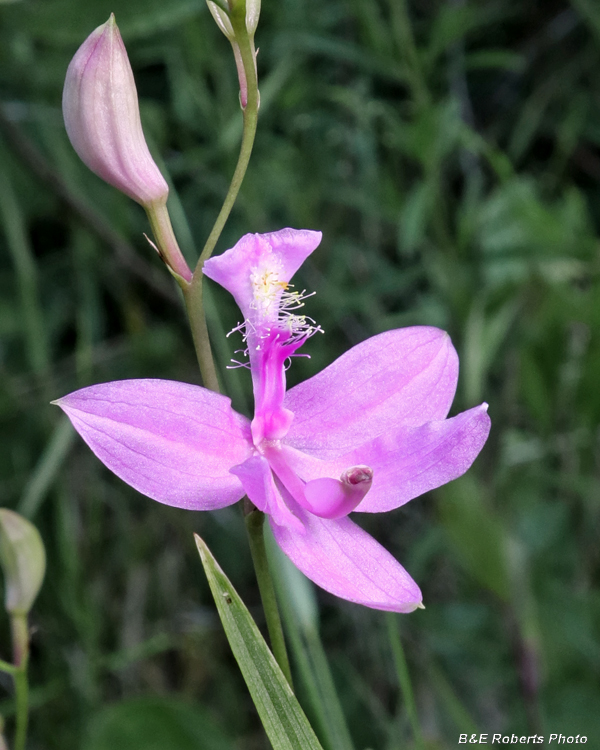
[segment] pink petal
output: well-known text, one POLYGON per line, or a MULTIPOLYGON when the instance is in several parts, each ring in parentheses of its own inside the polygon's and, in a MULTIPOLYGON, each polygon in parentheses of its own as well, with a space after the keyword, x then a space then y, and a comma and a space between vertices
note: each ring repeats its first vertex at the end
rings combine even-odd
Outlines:
POLYGON ((361 512, 382 512, 394 509, 428 491, 436 488, 460 476, 468 470, 484 445, 490 430, 490 420, 487 414, 487 404, 483 404, 449 419, 430 422, 417 427, 400 426, 395 432, 385 433, 341 456, 325 461, 285 445, 280 450, 283 459, 293 473, 309 484, 322 477, 337 477, 352 464, 366 464, 373 470, 373 480, 369 491, 355 509, 361 512))
POLYGON ((271 523, 274 536, 281 549, 303 573, 320 587, 341 598, 376 609, 401 612, 410 612, 417 608, 422 600, 421 592, 416 584, 400 564, 368 534, 347 518, 336 520, 320 519, 299 509, 295 510, 305 523, 306 533, 302 535, 295 534, 289 530, 271 523))
POLYGON ((288 508, 276 486, 269 464, 265 458, 257 454, 250 457, 243 463, 232 468, 230 472, 239 478, 248 497, 258 509, 270 515, 274 523, 281 526, 285 526, 299 533, 304 533, 304 528, 302 523, 296 515, 288 508))
POLYGON ((487 413, 487 404, 483 404, 447 420, 430 422, 418 427, 402 428, 395 433, 382 435, 344 457, 344 463, 359 462, 368 464, 373 470, 373 482, 370 491, 355 510, 362 512, 384 512, 398 507, 409 501, 462 475, 468 470, 481 450, 489 434, 491 422, 487 413))
POLYGON ((434 419, 443 419, 447 414, 454 396, 458 374, 458 358, 448 335, 439 329, 430 327, 414 327, 385 332, 358 344, 321 372, 288 391, 283 405, 296 414, 285 440, 287 444, 325 459, 345 453, 380 434, 396 431, 400 425, 415 426, 434 419))
POLYGON ((231 409, 230 399, 200 387, 173 381, 157 380, 126 380, 96 385, 71 393, 56 402, 68 415, 75 428, 99 459, 118 476, 143 494, 165 504, 197 510, 207 510, 227 506, 239 500, 245 492, 238 478, 230 473, 230 468, 246 459, 252 451, 249 421, 231 409))
POLYGON ((205 262, 203 269, 205 275, 220 284, 233 295, 245 318, 251 317, 254 300, 254 291, 251 279, 252 274, 258 269, 269 270, 276 273, 280 282, 289 282, 292 277, 304 261, 318 246, 322 236, 320 232, 287 228, 272 233, 262 234, 248 234, 242 237, 234 247, 224 253, 205 262))

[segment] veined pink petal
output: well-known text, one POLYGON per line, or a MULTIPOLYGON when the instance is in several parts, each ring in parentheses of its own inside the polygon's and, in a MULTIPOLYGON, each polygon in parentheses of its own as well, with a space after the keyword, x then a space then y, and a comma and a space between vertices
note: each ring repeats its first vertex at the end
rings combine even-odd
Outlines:
POLYGON ((320 519, 297 508, 297 510, 306 527, 306 533, 302 535, 295 534, 287 529, 271 523, 274 536, 281 549, 303 573, 320 587, 341 598, 376 609, 400 612, 410 612, 417 608, 423 599, 418 586, 399 563, 367 533, 347 518, 336 520, 320 519))
POLYGON ((369 491, 355 509, 359 512, 382 512, 394 509, 428 491, 436 488, 460 476, 468 470, 484 445, 490 430, 490 422, 486 403, 446 420, 432 421, 416 427, 399 426, 395 431, 383 434, 343 455, 327 460, 322 460, 284 444, 279 451, 290 470, 308 484, 322 477, 335 477, 353 464, 366 464, 373 470, 373 480, 369 491))
POLYGON ((417 425, 446 416, 453 400, 458 376, 458 358, 448 335, 439 329, 430 327, 413 327, 384 332, 355 346, 318 374, 288 391, 283 405, 296 414, 285 440, 287 444, 325 459, 341 455, 381 434, 396 431, 400 425, 417 425))
POLYGON ((470 467, 482 448, 489 434, 491 422, 487 412, 487 404, 481 404, 450 419, 430 422, 418 427, 402 427, 395 433, 381 435, 368 444, 356 449, 343 458, 346 464, 353 461, 365 463, 372 467, 374 475, 371 489, 356 510, 360 512, 382 512, 391 510, 464 474, 470 467))
POLYGON ((126 380, 96 385, 71 393, 56 402, 68 415, 75 428, 99 459, 118 476, 143 494, 168 505, 197 510, 208 510, 233 504, 245 494, 242 484, 230 471, 231 467, 246 460, 252 452, 249 421, 231 408, 230 399, 200 387, 178 382, 162 380, 126 380))
POLYGON ((246 319, 251 319, 257 310, 256 289, 252 279, 269 272, 277 275, 276 283, 287 283, 305 260, 316 248, 321 241, 322 233, 314 231, 286 228, 273 233, 261 234, 248 234, 242 237, 234 247, 221 255, 211 258, 205 262, 203 269, 205 275, 225 288, 232 294, 246 319))
POLYGON ((276 486, 269 464, 263 456, 253 455, 243 463, 232 468, 231 472, 239 478, 248 497, 257 508, 269 515, 275 524, 286 527, 297 533, 304 534, 304 525, 299 519, 286 505, 279 490, 276 486))

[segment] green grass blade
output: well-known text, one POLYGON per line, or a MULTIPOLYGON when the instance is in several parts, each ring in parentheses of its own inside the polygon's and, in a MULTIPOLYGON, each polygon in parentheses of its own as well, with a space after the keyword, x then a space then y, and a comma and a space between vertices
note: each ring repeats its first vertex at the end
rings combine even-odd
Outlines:
POLYGON ((196 543, 220 617, 228 639, 266 732, 275 750, 323 750, 313 730, 249 612, 202 539, 195 534, 196 543))
POLYGON ((355 750, 319 633, 319 622, 318 609, 313 585, 280 551, 271 535, 268 535, 269 547, 269 556, 272 561, 276 587, 286 630, 295 662, 299 670, 302 682, 307 694, 325 746, 331 750, 355 750))
POLYGON ((11 179, 8 162, 2 146, 0 150, 0 214, 8 248, 14 268, 19 291, 25 344, 31 370, 39 377, 43 377, 49 369, 50 357, 47 337, 39 294, 38 271, 35 258, 29 241, 25 218, 11 179))
POLYGON ((18 513, 31 520, 36 514, 61 468, 75 439, 75 432, 67 418, 63 417, 58 422, 25 488, 18 507, 18 513))
POLYGON ((395 613, 386 613, 386 618, 389 641, 393 655, 395 667, 405 706, 412 730, 416 749, 421 750, 424 748, 423 738, 412 687, 412 684, 405 655, 400 636, 398 617, 395 613))

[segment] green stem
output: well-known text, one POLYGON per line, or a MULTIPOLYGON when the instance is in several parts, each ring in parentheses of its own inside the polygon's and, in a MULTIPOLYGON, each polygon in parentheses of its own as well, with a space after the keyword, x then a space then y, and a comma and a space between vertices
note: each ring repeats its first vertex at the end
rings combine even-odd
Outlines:
POLYGON ((203 262, 210 257, 218 240, 237 197, 246 172, 253 147, 257 128, 259 104, 260 100, 256 73, 254 45, 252 40, 245 27, 245 9, 242 15, 236 12, 231 13, 231 20, 236 36, 247 82, 247 103, 243 111, 243 135, 237 164, 226 196, 220 212, 202 251, 194 273, 193 286, 197 272, 201 278, 203 262))
POLYGON ((201 373, 203 385, 214 392, 220 392, 220 388, 211 348, 203 302, 203 293, 201 279, 201 270, 196 269, 192 283, 182 288, 185 303, 195 349, 201 373), (195 279, 199 279, 198 283, 194 283, 195 279))
POLYGON ((194 279, 199 270, 201 276, 201 263, 210 257, 224 227, 238 194, 247 169, 253 146, 257 127, 258 113, 258 106, 251 108, 250 97, 243 115, 244 126, 241 146, 237 164, 230 186, 222 207, 204 247, 194 274, 194 279))
POLYGON ((231 19, 244 68, 247 84, 247 104, 243 111, 243 135, 237 164, 224 202, 200 256, 190 283, 182 287, 196 351, 204 384, 207 388, 219 392, 219 385, 211 350, 203 302, 202 286, 204 262, 211 256, 234 204, 246 172, 254 143, 257 126, 259 102, 259 96, 255 64, 255 57, 253 41, 245 27, 245 14, 232 13, 231 19))
POLYGON ((189 283, 193 277, 180 249, 175 236, 165 201, 147 205, 146 210, 153 234, 157 242, 157 248, 162 259, 177 279, 179 284, 183 286, 182 280, 189 283))
POLYGON ((23 666, 16 672, 14 676, 16 711, 16 728, 14 750, 25 750, 28 725, 28 698, 29 690, 26 666, 23 666))
POLYGON ((29 651, 29 634, 26 614, 20 613, 11 613, 11 627, 13 650, 13 662, 15 667, 19 668, 27 663, 29 651))
POLYGON ((406 709, 413 733, 416 747, 420 749, 424 748, 423 738, 419 721, 409 672, 407 663, 399 632, 397 615, 389 612, 386 616, 387 621, 388 635, 393 654, 397 674, 406 709))
POLYGON ((271 574, 269 569, 264 537, 264 513, 254 508, 249 501, 245 501, 245 521, 249 539, 251 552, 268 629, 273 655, 292 689, 293 687, 290 666, 285 643, 281 621, 271 574), (248 507, 252 508, 247 512, 248 507))
POLYGON ((14 750, 25 750, 28 720, 28 696, 29 690, 28 685, 27 668, 29 653, 29 637, 27 617, 24 613, 11 614, 11 627, 12 633, 14 666, 13 677, 15 689, 16 717, 16 729, 14 750))

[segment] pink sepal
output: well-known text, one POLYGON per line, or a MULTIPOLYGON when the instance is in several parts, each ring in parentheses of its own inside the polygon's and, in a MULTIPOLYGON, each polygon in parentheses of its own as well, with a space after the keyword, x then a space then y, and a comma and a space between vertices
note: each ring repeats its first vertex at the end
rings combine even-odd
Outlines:
POLYGON ((252 452, 249 421, 231 408, 230 399, 200 387, 167 380, 125 380, 91 386, 70 394, 56 401, 69 417, 74 427, 100 460, 119 477, 142 493, 164 504, 196 510, 208 510, 227 506, 241 499, 245 491, 240 481, 229 470, 231 466, 243 462, 252 452))
POLYGON ((339 456, 379 435, 396 431, 402 425, 412 426, 446 417, 454 396, 458 374, 458 359, 447 332, 431 327, 413 327, 385 332, 358 344, 316 375, 288 390, 283 405, 295 413, 295 418, 286 437, 286 444, 324 459, 339 456))
POLYGON ((274 536, 281 549, 304 574, 320 587, 341 598, 376 609, 400 612, 411 612, 421 605, 422 595, 418 586, 395 558, 380 545, 367 533, 347 518, 325 521, 298 508, 294 510, 304 522, 306 533, 302 535, 295 534, 288 529, 271 523, 274 536))

